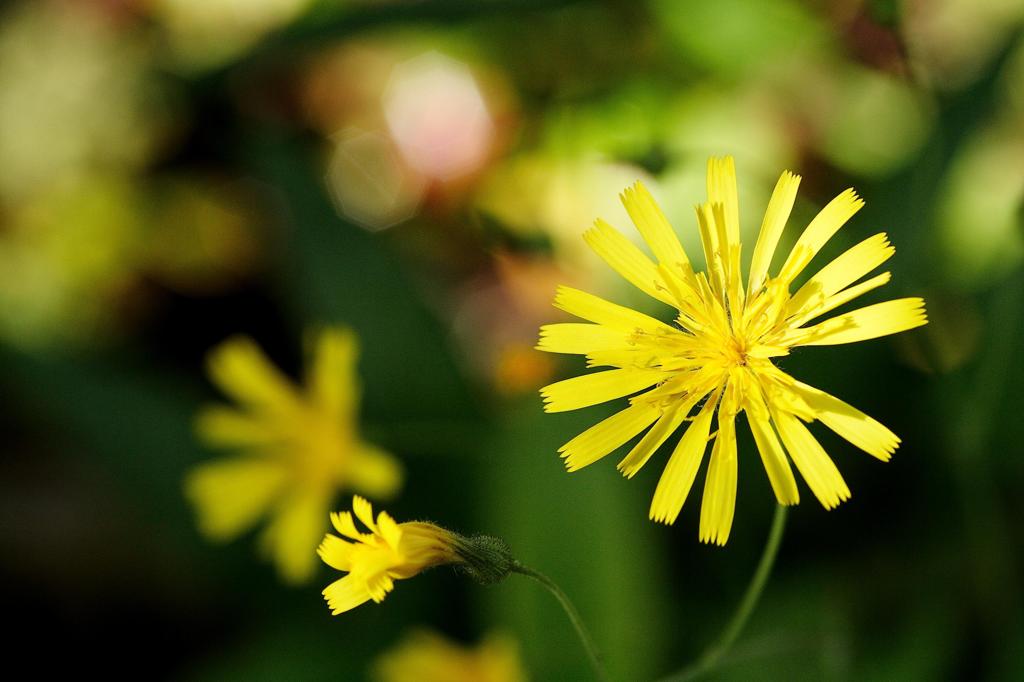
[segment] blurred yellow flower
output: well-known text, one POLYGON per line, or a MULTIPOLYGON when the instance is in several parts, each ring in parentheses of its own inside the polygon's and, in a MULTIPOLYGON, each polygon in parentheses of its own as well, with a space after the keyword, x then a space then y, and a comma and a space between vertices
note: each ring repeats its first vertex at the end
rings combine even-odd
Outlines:
POLYGON ((398 524, 385 512, 380 512, 375 523, 371 504, 363 498, 354 495, 353 508, 355 515, 370 532, 365 534, 358 530, 349 511, 332 513, 330 519, 337 532, 355 542, 350 542, 330 533, 325 536, 317 551, 327 565, 349 574, 332 583, 322 592, 334 616, 347 611, 371 600, 379 604, 394 587, 394 580, 410 578, 433 566, 463 562, 457 551, 458 538, 455 534, 427 522, 409 522, 398 524))
POLYGON ((379 658, 374 668, 375 678, 381 682, 525 682, 527 678, 521 663, 516 643, 506 636, 490 635, 476 648, 467 648, 454 643, 434 633, 422 631, 414 633, 399 645, 379 658))
POLYGON ((402 468, 393 456, 360 439, 355 426, 359 394, 356 376, 357 340, 348 329, 328 328, 315 335, 310 373, 303 391, 282 374, 250 338, 231 338, 212 351, 207 361, 210 378, 242 407, 212 406, 199 412, 196 431, 210 445, 240 450, 242 454, 196 466, 185 480, 186 494, 196 508, 201 531, 212 540, 228 540, 246 531, 264 517, 271 518, 260 539, 286 581, 297 582, 310 578, 316 564, 315 551, 336 491, 342 488, 354 489, 373 496, 386 497, 396 492, 402 481, 402 468))
POLYGON ((565 323, 542 326, 538 349, 550 352, 586 355, 589 366, 613 368, 551 384, 541 390, 548 413, 572 410, 643 392, 630 399, 630 406, 578 435, 559 449, 570 472, 595 462, 651 427, 617 467, 626 476, 632 478, 673 432, 689 422, 660 479, 649 511, 652 521, 674 523, 691 488, 709 440, 714 439, 703 497, 699 528, 700 541, 725 545, 732 525, 737 485, 736 415, 743 410, 779 504, 792 505, 800 500, 786 451, 816 497, 829 510, 850 497, 850 491, 832 460, 803 423, 818 420, 864 451, 886 462, 897 447, 900 439, 880 423, 834 397, 801 382, 776 367, 771 358, 785 356, 794 347, 851 343, 904 331, 927 323, 922 298, 902 298, 860 308, 808 326, 812 321, 890 280, 889 272, 856 283, 895 253, 884 234, 876 234, 847 250, 791 294, 790 287, 824 245, 864 204, 852 189, 844 191, 819 212, 800 236, 776 277, 768 276, 769 267, 795 199, 800 177, 784 171, 769 202, 753 254, 746 287, 742 285, 737 188, 733 159, 710 159, 707 174, 708 201, 696 209, 707 272, 695 273, 676 235, 652 197, 640 183, 625 191, 621 199, 640 233, 657 258, 657 263, 601 219, 583 237, 593 250, 635 287, 678 311, 674 326, 576 289, 560 287, 554 305, 593 324, 565 323), (710 433, 717 409, 717 432, 710 433))

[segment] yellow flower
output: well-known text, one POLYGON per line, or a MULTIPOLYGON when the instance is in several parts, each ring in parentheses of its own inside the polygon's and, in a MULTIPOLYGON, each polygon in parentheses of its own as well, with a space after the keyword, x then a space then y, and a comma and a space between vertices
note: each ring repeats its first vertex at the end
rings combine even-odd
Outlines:
POLYGON ((710 159, 707 177, 708 201, 696 209, 707 272, 695 273, 677 236, 648 191, 639 182, 620 197, 637 228, 656 258, 657 263, 601 219, 583 236, 589 246, 632 285, 678 312, 673 325, 569 287, 560 287, 554 305, 589 322, 553 324, 541 327, 540 351, 586 355, 589 366, 613 368, 554 383, 541 390, 548 412, 573 410, 639 393, 630 399, 630 406, 573 438, 559 450, 570 472, 589 465, 651 427, 617 466, 625 476, 632 478, 673 432, 689 422, 660 479, 649 511, 652 521, 674 523, 691 488, 709 440, 714 439, 701 507, 699 538, 723 546, 729 537, 735 505, 737 480, 736 415, 744 412, 778 503, 792 505, 800 500, 789 459, 793 461, 815 496, 828 509, 849 498, 850 491, 831 459, 805 425, 817 419, 854 445, 881 460, 888 460, 900 441, 889 429, 851 406, 784 373, 771 360, 788 354, 793 347, 851 343, 904 331, 927 323, 922 298, 902 298, 864 307, 815 323, 816 319, 890 280, 889 272, 859 281, 895 253, 884 234, 877 234, 850 248, 791 293, 793 283, 823 246, 864 203, 851 188, 842 193, 820 211, 803 232, 775 277, 767 274, 795 198, 800 176, 783 173, 769 202, 751 260, 746 287, 742 283, 737 190, 733 159, 710 159), (717 431, 710 433, 717 414, 717 431))
POLYGON ((455 564, 463 562, 457 550, 458 537, 451 532, 426 522, 409 522, 398 524, 385 512, 380 512, 375 523, 372 508, 368 500, 354 495, 353 508, 355 515, 370 532, 365 534, 358 530, 349 511, 332 513, 330 519, 337 532, 354 542, 350 542, 331 534, 325 536, 317 551, 322 560, 331 567, 349 573, 332 583, 322 592, 334 616, 347 611, 371 600, 379 604, 394 587, 394 580, 410 578, 431 567, 444 564, 455 564))
POLYGON ((477 648, 469 648, 458 645, 436 634, 428 632, 416 632, 394 649, 382 655, 375 665, 375 678, 381 682, 525 682, 527 678, 521 663, 516 643, 508 637, 490 634, 477 648))
POLYGON ((185 480, 186 494, 196 508, 201 531, 212 540, 229 540, 257 524, 264 516, 270 519, 260 539, 284 578, 292 583, 309 579, 316 564, 314 551, 326 525, 326 518, 337 490, 345 487, 383 498, 392 494, 401 486, 402 469, 393 456, 360 439, 355 427, 359 393, 355 374, 357 349, 356 336, 347 329, 327 328, 313 338, 312 361, 304 391, 274 367, 251 338, 231 338, 212 351, 207 361, 210 378, 227 394, 237 401, 240 407, 216 406, 206 408, 198 415, 197 430, 201 438, 212 445, 239 450, 241 454, 196 466, 185 480))

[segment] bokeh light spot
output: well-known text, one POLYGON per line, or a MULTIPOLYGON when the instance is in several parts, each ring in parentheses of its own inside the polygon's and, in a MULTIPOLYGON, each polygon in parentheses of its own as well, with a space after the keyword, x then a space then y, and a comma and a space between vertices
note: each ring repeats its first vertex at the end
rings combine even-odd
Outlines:
POLYGON ((383 95, 383 104, 388 127, 400 153, 408 164, 429 178, 447 180, 465 175, 479 168, 487 158, 494 139, 494 124, 477 82, 465 64, 432 51, 395 66, 391 80, 383 95))
POLYGON ((424 192, 424 181, 404 167, 388 139, 382 135, 353 128, 348 128, 334 136, 335 148, 329 163, 327 178, 328 187, 337 209, 345 217, 372 231, 381 230, 407 219, 415 213, 424 192))

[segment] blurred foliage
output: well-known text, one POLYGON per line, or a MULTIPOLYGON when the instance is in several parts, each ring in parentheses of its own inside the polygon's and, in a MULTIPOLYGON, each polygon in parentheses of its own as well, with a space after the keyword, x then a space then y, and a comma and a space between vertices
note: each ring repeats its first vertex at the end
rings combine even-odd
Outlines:
POLYGON ((387 599, 333 619, 319 596, 331 573, 323 566, 310 587, 284 587, 243 538, 225 547, 203 544, 181 491, 186 470, 212 456, 193 435, 194 415, 217 394, 202 375, 206 351, 233 334, 251 335, 291 376, 299 376, 303 329, 331 324, 350 326, 360 337, 365 437, 401 457, 408 477, 394 516, 504 537, 522 561, 552 576, 577 603, 618 679, 654 679, 684 667, 725 623, 754 567, 771 515, 771 490, 742 438, 737 522, 727 549, 697 544, 695 505, 670 529, 645 518, 656 471, 626 482, 607 466, 566 475, 555 450, 599 414, 544 416, 534 389, 571 369, 530 352, 557 282, 586 286, 628 304, 630 294, 587 254, 579 235, 597 216, 626 225, 616 193, 643 177, 691 250, 706 156, 730 153, 738 157, 743 233, 750 244, 772 185, 785 167, 805 176, 791 229, 837 192, 854 185, 868 204, 822 258, 883 229, 898 249, 892 288, 927 296, 932 325, 892 342, 862 343, 837 364, 811 349, 785 359, 788 368, 879 417, 904 439, 892 462, 883 465, 825 437, 855 496, 832 513, 806 502, 795 509, 774 577, 751 625, 717 675, 721 679, 1023 679, 1022 456, 1024 285, 1024 6, 1014 0, 814 3, 795 0, 703 2, 262 0, 23 0, 0 7, 0 363, 5 453, 0 489, 2 603, 17 626, 11 651, 16 664, 45 658, 48 668, 173 679, 308 680, 365 679, 378 657, 419 626, 469 646, 496 630, 514 639, 530 680, 589 679, 586 659, 553 598, 519 576, 485 589, 443 569, 417 577, 387 599), (411 79, 393 78, 433 51, 442 66, 411 79))

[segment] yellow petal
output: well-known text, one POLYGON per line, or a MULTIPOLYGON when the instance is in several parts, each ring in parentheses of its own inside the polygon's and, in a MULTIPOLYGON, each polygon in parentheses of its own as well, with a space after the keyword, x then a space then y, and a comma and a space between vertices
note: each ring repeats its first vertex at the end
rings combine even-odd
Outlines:
POLYGON ((287 481, 288 472, 279 462, 254 457, 239 457, 200 464, 190 471, 185 480, 185 495, 197 509, 199 530, 209 538, 216 540, 226 540, 236 536, 251 527, 267 512, 287 481))
POLYGON ((674 333, 675 329, 656 319, 626 307, 612 303, 594 295, 566 286, 559 286, 554 305, 559 308, 579 317, 608 327, 629 333, 639 330, 648 334, 665 333, 674 333))
POLYGON ((667 287, 671 299, 670 303, 674 306, 684 315, 688 317, 694 316, 700 303, 700 298, 697 292, 699 286, 696 277, 691 268, 687 266, 681 270, 669 270, 664 264, 658 264, 658 272, 661 277, 661 282, 667 287))
POLYGON ((869 454, 883 461, 888 461, 899 445, 900 441, 899 437, 883 425, 850 405, 831 395, 801 382, 796 382, 792 388, 799 392, 805 401, 815 412, 818 419, 843 438, 869 454))
POLYGON ((815 438, 797 418, 790 414, 780 411, 773 411, 772 415, 783 442, 801 474, 816 497, 827 510, 850 498, 850 491, 834 463, 815 438))
POLYGON ((915 297, 888 301, 858 309, 830 319, 808 328, 794 330, 788 335, 792 340, 790 345, 832 345, 857 342, 897 333, 921 326, 927 323, 923 299, 915 297))
POLYGON ((326 534, 317 549, 317 553, 324 562, 331 567, 341 571, 350 571, 352 564, 352 553, 353 545, 332 534, 326 534))
POLYGON ((780 273, 780 278, 787 282, 791 282, 798 276, 825 244, 864 204, 852 188, 840 194, 822 209, 807 227, 794 246, 780 273))
POLYGON ((602 371, 575 377, 551 384, 541 389, 541 393, 544 399, 544 408, 546 412, 560 412, 582 408, 630 395, 661 381, 667 376, 664 371, 633 368, 602 371))
POLYGON ((618 465, 617 469, 628 478, 632 478, 644 465, 653 454, 683 422, 689 410, 681 405, 672 407, 665 411, 657 422, 618 465))
POLYGON ((330 514, 330 520, 336 531, 343 535, 352 539, 359 540, 365 539, 372 536, 372 534, 363 533, 358 530, 354 522, 351 512, 347 511, 341 512, 334 512, 330 514))
POLYGON ((691 488, 705 451, 717 397, 707 401, 678 443, 660 479, 653 497, 649 514, 651 520, 673 525, 691 488))
MULTIPOLYGON (((741 282, 741 243, 726 242, 720 239, 720 243, 726 244, 723 254, 725 268, 725 278, 727 301, 731 311, 741 311, 745 294, 741 282)), ((716 217, 716 221, 721 225, 720 217, 716 217)), ((716 207, 716 215, 722 213, 716 207)))
POLYGON ((738 470, 735 425, 735 414, 719 410, 718 424, 719 428, 712 451, 704 489, 699 526, 699 541, 724 546, 728 540, 735 511, 738 470))
POLYGON ((604 260, 625 279, 640 290, 658 300, 673 305, 672 298, 663 285, 655 264, 637 247, 624 236, 604 221, 599 219, 595 223, 594 227, 584 233, 583 238, 596 254, 604 260))
POLYGON ((588 368, 612 367, 619 368, 637 368, 642 369, 656 366, 667 371, 671 368, 661 366, 660 362, 663 357, 658 348, 651 348, 649 344, 645 344, 623 350, 596 351, 586 354, 588 368))
POLYGON ((689 264, 689 260, 674 230, 645 186, 638 181, 632 188, 627 189, 622 193, 621 198, 623 204, 638 230, 658 260, 672 269, 689 264))
POLYGON ((612 452, 641 432, 657 419, 662 412, 648 402, 638 401, 625 409, 591 427, 577 436, 561 447, 559 451, 564 459, 568 471, 576 471, 594 462, 612 452))
POLYGON ((228 447, 264 447, 278 443, 281 439, 273 421, 262 418, 225 406, 210 406, 202 409, 196 417, 196 432, 203 441, 213 446, 228 447))
POLYGON ((392 517, 384 511, 381 511, 378 516, 378 523, 380 535, 391 548, 397 550, 402 537, 402 532, 398 524, 394 521, 392 517))
POLYGON ((365 581, 347 575, 330 584, 322 593, 333 615, 337 615, 350 610, 370 600, 371 596, 365 581))
POLYGON ((895 253, 895 249, 890 245, 885 234, 881 232, 852 247, 824 267, 803 285, 792 298, 788 306, 788 314, 797 315, 816 300, 823 300, 834 295, 861 278, 887 260, 895 253))
POLYGON ((805 311, 797 318, 792 321, 792 325, 798 326, 823 315, 868 292, 889 282, 891 278, 891 273, 884 272, 861 283, 845 289, 829 297, 820 303, 809 305, 805 311))
POLYGON ((316 550, 324 532, 325 519, 329 508, 329 501, 326 495, 319 490, 298 492, 281 503, 262 535, 261 544, 273 559, 283 580, 293 584, 303 582, 310 578, 316 566, 316 550))
POLYGON ((208 370, 211 378, 222 390, 239 402, 267 412, 286 413, 297 409, 302 403, 293 383, 278 370, 251 339, 244 337, 233 337, 212 350, 207 359, 208 370))
POLYGON ((707 275, 714 293, 719 293, 725 290, 725 265, 719 235, 719 227, 715 217, 712 204, 706 203, 695 207, 698 220, 698 227, 706 263, 707 275))
POLYGON ((758 408, 746 410, 749 425, 771 486, 780 505, 793 505, 799 503, 799 493, 791 467, 772 427, 761 397, 759 393, 751 398, 759 402, 758 408))
POLYGON ((381 603, 386 596, 388 592, 392 591, 394 586, 393 579, 385 573, 378 573, 366 576, 366 585, 372 600, 377 603, 381 603))
POLYGON ((352 488, 377 499, 386 499, 392 497, 402 486, 404 475, 400 462, 390 453, 368 443, 359 443, 346 455, 350 462, 345 472, 348 484, 352 488))
POLYGON ((779 442, 769 422, 751 419, 749 423, 764 466, 778 503, 782 505, 794 505, 799 503, 799 494, 791 467, 779 442))
POLYGON ((725 246, 738 245, 740 240, 738 209, 738 194, 734 160, 732 156, 727 156, 723 158, 710 158, 707 165, 706 179, 708 199, 710 204, 718 204, 722 206, 724 220, 725 246))
POLYGON ((760 289, 768 273, 778 243, 790 215, 797 193, 801 177, 786 171, 781 176, 774 190, 765 213, 753 254, 749 278, 748 291, 752 294, 760 289))
POLYGON ((354 514, 360 521, 366 527, 373 533, 377 533, 377 528, 373 516, 372 504, 364 498, 358 495, 354 495, 352 505, 354 514))
POLYGON ((540 330, 540 338, 536 348, 546 352, 584 355, 601 351, 611 351, 628 348, 627 334, 620 330, 597 324, 571 323, 556 323, 542 326, 540 330))
POLYGON ((342 328, 327 328, 317 333, 308 381, 309 390, 315 402, 333 417, 344 419, 349 417, 355 409, 359 398, 359 386, 356 374, 356 365, 358 354, 358 344, 355 334, 350 330, 342 328))

